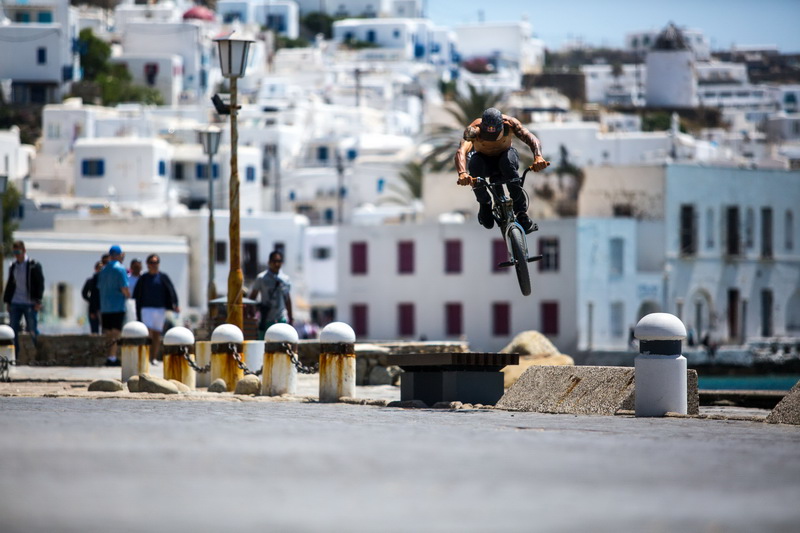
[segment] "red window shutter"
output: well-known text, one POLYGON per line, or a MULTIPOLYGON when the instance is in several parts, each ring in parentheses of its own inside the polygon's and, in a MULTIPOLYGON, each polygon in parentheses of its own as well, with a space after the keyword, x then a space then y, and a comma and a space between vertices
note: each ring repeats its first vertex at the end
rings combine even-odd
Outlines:
POLYGON ((445 240, 445 273, 462 273, 462 240, 445 240))
POLYGON ((541 302, 541 332, 546 335, 559 335, 559 330, 558 307, 558 302, 541 302))
POLYGON ((367 304, 353 304, 351 308, 351 313, 353 324, 354 333, 355 333, 357 337, 367 337, 368 333, 368 308, 367 304))
POLYGON ((492 312, 493 324, 493 336, 506 336, 510 334, 510 304, 506 302, 497 302, 493 304, 492 312))
POLYGON ((414 241, 400 241, 398 244, 398 273, 403 274, 414 274, 414 241))
POLYGON ((366 275, 368 270, 367 255, 367 242, 353 242, 351 245, 351 274, 356 275, 366 275))
POLYGON ((498 267, 498 264, 502 262, 508 261, 508 250, 504 240, 500 239, 493 239, 492 244, 492 272, 506 272, 510 269, 506 268, 498 267))
POLYGON ((447 303, 445 307, 446 321, 446 335, 451 337, 455 336, 459 336, 463 334, 463 308, 461 303, 447 303))
POLYGON ((402 337, 411 337, 415 336, 414 303, 402 303, 398 305, 398 334, 402 337))

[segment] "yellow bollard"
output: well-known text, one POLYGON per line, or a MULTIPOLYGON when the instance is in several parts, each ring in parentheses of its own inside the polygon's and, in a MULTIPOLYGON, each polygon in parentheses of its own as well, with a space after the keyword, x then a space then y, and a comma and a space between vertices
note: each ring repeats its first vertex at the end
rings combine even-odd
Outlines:
MULTIPOLYGON (((211 341, 197 341, 195 344, 195 360, 198 367, 204 368, 211 364, 211 341)), ((211 384, 210 376, 210 372, 196 373, 196 387, 207 387, 211 384)))
POLYGON ((319 388, 319 402, 338 402, 341 397, 356 397, 355 378, 356 374, 355 333, 350 326, 342 322, 334 322, 324 327, 320 335, 319 388))
POLYGON ((189 357, 193 362, 195 360, 194 349, 194 335, 190 330, 184 327, 173 327, 166 332, 163 339, 163 366, 164 379, 174 379, 188 386, 191 390, 195 390, 196 386, 196 373, 185 357, 189 357))
POLYGON ((221 378, 225 381, 226 387, 229 392, 234 392, 237 383, 244 377, 244 370, 239 368, 234 353, 243 361, 243 348, 244 344, 243 333, 237 326, 230 324, 222 324, 213 331, 211 339, 211 365, 210 378, 211 382, 221 378))
POLYGON ((263 354, 263 369, 261 395, 266 396, 278 396, 284 394, 295 394, 297 383, 297 370, 290 356, 286 351, 285 345, 289 344, 293 351, 297 354, 298 346, 298 335, 296 330, 289 324, 278 323, 270 326, 266 332, 263 354))
POLYGON ((123 383, 127 382, 131 377, 145 373, 149 373, 150 363, 150 339, 148 329, 144 323, 137 321, 132 321, 125 324, 121 332, 121 336, 118 342, 120 346, 121 378, 123 383))

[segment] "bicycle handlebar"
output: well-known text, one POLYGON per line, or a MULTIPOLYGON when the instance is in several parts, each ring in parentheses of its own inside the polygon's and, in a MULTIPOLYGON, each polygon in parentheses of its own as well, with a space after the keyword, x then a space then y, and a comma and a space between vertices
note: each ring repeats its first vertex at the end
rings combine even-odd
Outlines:
POLYGON ((485 178, 481 177, 477 177, 473 178, 475 181, 477 186, 479 185, 485 187, 489 185, 500 185, 512 182, 518 179, 524 181, 527 174, 532 168, 528 167, 519 178, 512 179, 508 180, 504 180, 489 182, 485 178))

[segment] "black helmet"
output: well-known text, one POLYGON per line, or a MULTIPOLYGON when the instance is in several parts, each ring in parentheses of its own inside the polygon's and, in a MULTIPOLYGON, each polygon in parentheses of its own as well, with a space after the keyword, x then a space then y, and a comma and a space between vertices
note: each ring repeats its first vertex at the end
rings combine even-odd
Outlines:
POLYGON ((481 138, 488 140, 496 140, 503 134, 503 123, 502 114, 497 108, 488 108, 483 113, 480 127, 481 131, 481 138))

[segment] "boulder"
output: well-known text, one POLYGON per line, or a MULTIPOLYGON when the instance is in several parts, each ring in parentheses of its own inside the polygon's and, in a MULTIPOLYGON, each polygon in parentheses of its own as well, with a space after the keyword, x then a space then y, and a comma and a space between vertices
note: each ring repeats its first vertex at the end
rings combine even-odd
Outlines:
POLYGON ((167 380, 147 374, 139 374, 139 392, 170 394, 178 394, 179 390, 174 384, 167 380))
POLYGON ((376 366, 371 369, 367 383, 370 385, 392 385, 399 381, 398 377, 403 371, 397 366, 391 366, 387 367, 381 366, 376 366))
POLYGON ((774 423, 800 425, 800 380, 792 388, 786 396, 780 401, 766 418, 766 423, 774 423))
POLYGON ((259 395, 261 388, 261 381, 258 376, 249 374, 237 382, 235 389, 234 394, 239 395, 259 395))
POLYGON ((179 381, 174 379, 170 379, 169 381, 175 385, 178 388, 179 392, 183 393, 190 392, 191 390, 189 386, 179 381))
POLYGON ((227 386, 225 382, 222 378, 218 378, 211 383, 207 389, 208 392, 217 393, 222 393, 227 392, 227 386))
POLYGON ((130 393, 136 393, 140 392, 140 379, 138 375, 134 375, 127 382, 127 386, 130 393))
POLYGON ((115 392, 122 391, 124 387, 121 381, 114 379, 99 379, 92 382, 88 387, 88 391, 93 392, 115 392))
POLYGON ((502 371, 504 375, 504 387, 508 390, 526 370, 532 366, 565 366, 574 365, 574 361, 570 356, 561 354, 555 346, 543 335, 537 331, 529 330, 516 335, 508 345, 502 349, 500 353, 515 353, 520 355, 519 364, 505 367, 502 371))

